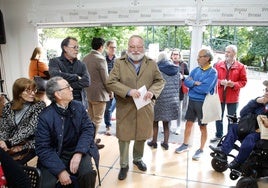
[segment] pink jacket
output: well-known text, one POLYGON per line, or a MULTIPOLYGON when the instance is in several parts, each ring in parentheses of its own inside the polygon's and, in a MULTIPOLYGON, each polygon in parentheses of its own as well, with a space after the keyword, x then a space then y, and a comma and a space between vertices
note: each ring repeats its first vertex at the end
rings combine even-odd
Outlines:
POLYGON ((225 61, 221 61, 217 63, 216 63, 215 67, 218 72, 218 91, 221 102, 230 103, 235 103, 239 102, 239 98, 240 88, 244 87, 246 85, 247 81, 246 69, 244 65, 241 63, 237 61, 235 61, 228 71, 227 67, 226 66, 225 61), (228 87, 224 90, 224 86, 220 85, 221 80, 225 80, 224 79, 233 81, 234 83, 234 88, 228 87))

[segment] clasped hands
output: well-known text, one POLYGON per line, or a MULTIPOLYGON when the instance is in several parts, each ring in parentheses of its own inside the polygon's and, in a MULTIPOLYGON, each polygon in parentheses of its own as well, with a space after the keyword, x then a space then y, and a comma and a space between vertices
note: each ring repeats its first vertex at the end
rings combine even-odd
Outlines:
POLYGON ((229 80, 223 79, 225 80, 221 80, 220 83, 222 85, 226 87, 234 87, 234 82, 233 82, 230 80, 229 80))
MULTIPOLYGON (((134 98, 138 98, 142 95, 141 94, 137 89, 131 89, 129 93, 130 96, 134 98)), ((153 98, 153 93, 149 91, 148 90, 144 96, 143 100, 149 100, 153 98)))

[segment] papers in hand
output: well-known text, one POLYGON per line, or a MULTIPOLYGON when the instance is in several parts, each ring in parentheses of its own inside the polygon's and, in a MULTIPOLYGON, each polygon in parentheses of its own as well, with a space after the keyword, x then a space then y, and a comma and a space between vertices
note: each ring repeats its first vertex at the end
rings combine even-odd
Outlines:
POLYGON ((145 85, 138 89, 138 90, 140 93, 141 94, 139 98, 133 98, 135 104, 137 109, 138 110, 143 107, 150 103, 151 101, 152 100, 148 99, 146 101, 143 99, 145 94, 146 94, 147 90, 145 85))

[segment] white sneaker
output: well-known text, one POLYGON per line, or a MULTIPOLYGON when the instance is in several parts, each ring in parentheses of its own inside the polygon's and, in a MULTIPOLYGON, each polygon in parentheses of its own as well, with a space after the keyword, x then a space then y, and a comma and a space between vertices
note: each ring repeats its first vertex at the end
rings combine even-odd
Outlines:
POLYGON ((179 154, 183 152, 187 151, 189 146, 183 143, 182 145, 175 150, 176 151, 174 152, 179 154))

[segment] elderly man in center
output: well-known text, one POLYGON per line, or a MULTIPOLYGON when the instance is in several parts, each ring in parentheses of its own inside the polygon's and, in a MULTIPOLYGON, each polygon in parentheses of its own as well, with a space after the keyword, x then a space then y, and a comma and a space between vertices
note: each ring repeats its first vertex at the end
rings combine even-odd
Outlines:
POLYGON ((117 59, 107 81, 107 88, 114 92, 117 103, 116 104, 116 135, 119 140, 120 160, 120 164, 121 168, 119 174, 118 179, 123 180, 127 177, 127 173, 129 168, 129 145, 131 140, 134 140, 133 157, 133 163, 137 166, 139 170, 144 171, 148 170, 147 169, 146 165, 142 160, 144 149, 144 144, 146 140, 152 136, 154 115, 153 110, 154 106, 153 101, 138 110, 135 105, 134 100, 141 97, 141 93, 138 89, 145 85, 147 91, 143 97, 143 101, 151 100, 155 100, 160 94, 164 86, 165 82, 155 62, 151 59, 145 56, 144 39, 138 35, 134 35, 129 38, 127 54, 117 59))

